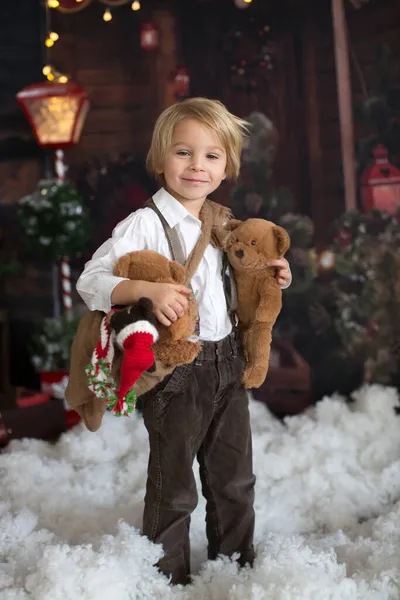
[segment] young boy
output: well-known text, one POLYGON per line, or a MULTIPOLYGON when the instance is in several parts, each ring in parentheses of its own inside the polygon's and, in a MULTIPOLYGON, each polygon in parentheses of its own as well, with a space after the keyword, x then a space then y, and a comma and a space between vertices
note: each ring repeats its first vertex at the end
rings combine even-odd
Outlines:
MULTIPOLYGON (((203 494, 206 499, 206 525, 209 558, 238 553, 240 565, 253 562, 254 502, 255 479, 252 466, 252 447, 247 395, 240 381, 244 363, 239 336, 229 317, 223 287, 221 251, 209 245, 191 282, 192 290, 180 285, 133 281, 116 277, 112 273, 116 260, 125 253, 136 250, 151 249, 171 258, 169 247, 160 219, 150 207, 136 211, 116 226, 110 239, 101 246, 87 264, 77 284, 78 291, 90 309, 108 312, 112 305, 128 305, 143 296, 152 299, 157 320, 168 326, 185 313, 190 293, 195 293, 199 310, 201 352, 193 363, 176 368, 172 375, 143 397, 143 419, 149 435, 150 452, 142 534, 163 545, 164 556, 157 566, 176 583, 187 583, 190 571, 189 524, 198 499, 193 469, 194 458, 198 459, 203 494)), ((196 242, 201 230, 200 211, 206 199, 224 179, 237 177, 246 123, 233 115, 219 102, 203 98, 192 98, 167 108, 157 119, 147 160, 148 168, 163 182, 163 186, 153 197, 154 203, 170 226, 176 229, 187 258, 196 242)), ((270 261, 278 269, 277 280, 282 288, 290 285, 291 275, 287 260, 270 261)))

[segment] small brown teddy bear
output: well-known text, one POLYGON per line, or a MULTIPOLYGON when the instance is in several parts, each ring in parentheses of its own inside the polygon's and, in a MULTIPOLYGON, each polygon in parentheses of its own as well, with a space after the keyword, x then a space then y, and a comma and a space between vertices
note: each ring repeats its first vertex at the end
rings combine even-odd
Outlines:
MULTIPOLYGON (((101 325, 105 314, 100 311, 91 311, 86 313, 80 322, 72 345, 68 385, 66 391, 66 402, 80 414, 89 430, 95 431, 100 427, 105 408, 105 402, 96 396, 88 387, 88 380, 85 369, 91 362, 93 353, 99 341, 101 325)), ((137 396, 141 395, 152 388, 165 376, 169 375, 175 366, 192 362, 200 351, 200 342, 187 340, 195 333, 198 312, 195 300, 190 298, 187 312, 168 328, 158 323, 157 327, 159 336, 153 347, 156 360, 156 370, 145 371, 134 386, 137 396)), ((142 250, 123 255, 116 263, 113 273, 119 276, 137 280, 183 284, 185 280, 185 268, 177 262, 169 260, 160 254, 150 250, 142 250)), ((119 382, 119 374, 123 355, 120 349, 116 347, 112 370, 114 379, 119 382)))
MULTIPOLYGON (((193 297, 188 301, 188 309, 184 315, 168 327, 158 323, 159 338, 154 347, 155 357, 166 366, 175 366, 192 362, 200 351, 200 341, 187 341, 195 332, 198 315, 197 305, 193 297)), ((141 280, 151 282, 185 284, 185 268, 177 262, 173 261, 152 250, 143 250, 129 253, 121 257, 114 266, 114 275, 135 280, 141 280)))
POLYGON ((237 288, 238 300, 237 313, 242 334, 246 361, 242 382, 246 388, 257 388, 264 382, 268 369, 272 329, 282 307, 282 291, 275 278, 275 269, 266 267, 267 260, 282 258, 290 246, 290 237, 284 229, 267 220, 254 218, 243 221, 233 219, 215 233, 222 247, 227 253, 228 259, 233 269, 237 288))

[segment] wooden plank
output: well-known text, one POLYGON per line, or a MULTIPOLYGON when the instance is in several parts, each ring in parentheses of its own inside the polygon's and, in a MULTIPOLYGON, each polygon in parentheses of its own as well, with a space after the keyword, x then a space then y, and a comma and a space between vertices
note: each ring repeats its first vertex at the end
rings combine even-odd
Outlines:
POLYGON ((109 108, 117 106, 127 109, 130 108, 134 109, 144 103, 148 104, 149 98, 149 88, 147 84, 141 82, 136 84, 128 83, 121 83, 89 85, 85 85, 85 90, 88 94, 91 102, 92 110, 96 108, 109 108))
POLYGON ((305 82, 305 96, 306 130, 308 153, 308 166, 309 176, 311 213, 312 217, 319 225, 315 232, 315 242, 318 249, 323 243, 322 235, 324 228, 321 226, 324 220, 324 206, 321 202, 324 186, 324 177, 322 161, 319 92, 316 55, 317 45, 317 33, 313 2, 309 1, 306 6, 302 28, 303 62, 303 78, 305 82))
POLYGON ((85 126, 85 133, 96 131, 100 132, 115 131, 125 131, 127 127, 136 126, 143 128, 148 127, 151 120, 151 115, 149 115, 149 105, 139 105, 128 110, 123 109, 118 106, 114 108, 104 109, 96 109, 89 113, 85 126))
POLYGON ((345 199, 346 211, 355 210, 357 205, 356 182, 356 174, 354 140, 354 135, 352 113, 352 101, 348 46, 347 39, 347 26, 345 18, 343 0, 332 0, 333 25, 335 42, 335 51, 337 74, 336 80, 337 82, 340 124, 341 132, 342 161, 344 177, 345 199))

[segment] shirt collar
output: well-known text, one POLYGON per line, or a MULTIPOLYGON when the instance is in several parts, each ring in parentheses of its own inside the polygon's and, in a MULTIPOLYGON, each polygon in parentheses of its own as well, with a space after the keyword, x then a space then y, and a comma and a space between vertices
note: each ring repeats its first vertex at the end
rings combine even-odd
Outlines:
POLYGON ((185 219, 190 218, 199 223, 201 222, 189 212, 185 207, 164 188, 160 188, 152 197, 155 204, 162 214, 168 223, 168 225, 172 228, 185 219))

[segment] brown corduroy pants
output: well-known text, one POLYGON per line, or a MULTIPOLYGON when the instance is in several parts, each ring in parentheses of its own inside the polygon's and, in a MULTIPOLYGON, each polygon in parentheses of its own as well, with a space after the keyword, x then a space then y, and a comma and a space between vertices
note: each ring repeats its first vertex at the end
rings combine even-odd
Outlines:
POLYGON ((252 466, 252 445, 247 394, 240 382, 244 361, 238 334, 235 330, 230 336, 218 342, 204 342, 199 356, 193 363, 179 367, 156 388, 142 397, 144 422, 149 435, 150 451, 143 523, 143 534, 156 543, 163 544, 164 556, 157 564, 160 570, 171 577, 172 583, 187 583, 190 575, 190 546, 189 537, 190 515, 196 507, 198 499, 193 468, 194 458, 198 459, 203 494, 206 500, 206 530, 208 541, 208 557, 213 560, 220 554, 229 556, 239 552, 239 564, 252 563, 254 558, 253 540, 254 526, 254 493, 255 479, 252 466))

